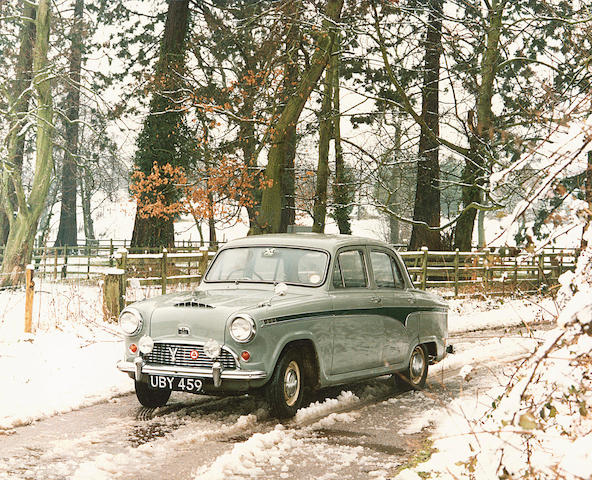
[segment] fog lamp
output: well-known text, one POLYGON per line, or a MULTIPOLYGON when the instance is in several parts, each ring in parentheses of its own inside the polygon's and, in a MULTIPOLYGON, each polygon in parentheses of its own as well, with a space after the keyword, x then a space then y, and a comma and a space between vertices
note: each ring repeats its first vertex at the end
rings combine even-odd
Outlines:
POLYGON ((154 342, 152 338, 148 336, 143 336, 139 341, 138 343, 139 349, 142 354, 147 354, 151 353, 154 347, 154 342))
POLYGON ((210 339, 204 344, 203 348, 205 355, 212 359, 213 359, 217 358, 220 354, 221 350, 221 345, 213 339, 210 339))

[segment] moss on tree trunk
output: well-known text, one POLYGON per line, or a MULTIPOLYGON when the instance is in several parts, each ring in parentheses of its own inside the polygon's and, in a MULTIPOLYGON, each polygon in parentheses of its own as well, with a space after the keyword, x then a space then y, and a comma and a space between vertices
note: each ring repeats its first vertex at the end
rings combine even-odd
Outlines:
POLYGON ((27 196, 19 172, 12 172, 12 180, 17 201, 17 213, 10 221, 10 231, 7 242, 2 265, 2 275, 1 285, 13 284, 18 281, 22 281, 25 268, 31 259, 35 236, 40 218, 48 192, 53 169, 52 140, 54 131, 53 122, 53 109, 50 78, 51 74, 47 58, 49 46, 50 16, 50 0, 40 0, 37 7, 35 44, 33 56, 33 80, 37 101, 37 122, 35 168, 29 195, 27 196))

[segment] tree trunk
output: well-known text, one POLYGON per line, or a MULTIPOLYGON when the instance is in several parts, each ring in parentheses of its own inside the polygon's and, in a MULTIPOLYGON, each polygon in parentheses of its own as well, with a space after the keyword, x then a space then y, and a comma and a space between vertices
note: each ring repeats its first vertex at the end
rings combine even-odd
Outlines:
POLYGON ((213 203, 214 202, 212 194, 208 192, 208 197, 210 208, 208 217, 209 237, 209 246, 217 249, 217 239, 214 214, 213 203))
MULTIPOLYGON (((298 63, 296 59, 300 40, 299 24, 301 1, 286 2, 284 25, 288 32, 286 38, 286 61, 284 67, 283 91, 284 99, 284 104, 295 94, 299 75, 298 63)), ((296 121, 287 125, 284 158, 281 177, 282 181, 281 189, 283 193, 280 232, 286 232, 289 225, 295 224, 295 162, 297 138, 296 121)))
MULTIPOLYGON (((138 149, 135 160, 136 167, 146 174, 150 173, 155 162, 161 166, 168 164, 175 166, 182 165, 181 150, 183 140, 180 131, 184 122, 184 115, 174 98, 180 95, 181 79, 185 69, 185 58, 186 40, 189 22, 189 0, 170 0, 160 51, 160 55, 155 74, 155 78, 151 86, 153 95, 150 105, 150 113, 144 123, 143 128, 138 140, 138 149)), ((152 246, 171 247, 174 243, 174 219, 171 215, 165 218, 153 216, 142 216, 139 205, 136 214, 131 246, 152 246)), ((178 198, 179 192, 170 188, 165 195, 167 202, 172 203, 178 198)))
MULTIPOLYGON (((399 207, 400 203, 402 179, 403 174, 402 169, 397 159, 401 151, 401 125, 398 120, 395 125, 395 156, 390 174, 390 193, 389 191, 390 200, 388 206, 390 211, 394 211, 399 207)), ((389 215, 389 240, 391 244, 398 244, 401 242, 400 231, 400 223, 398 218, 393 215, 389 215)))
MULTIPOLYGON (((422 93, 422 112, 421 116, 424 121, 421 127, 419 146, 419 156, 417 168, 417 185, 415 197, 414 220, 436 228, 440 227, 440 190, 439 181, 440 173, 438 149, 439 143, 435 137, 439 135, 439 82, 442 28, 442 0, 428 0, 428 19, 425 46, 425 55, 424 60, 425 66, 422 93)), ((439 230, 432 230, 421 224, 413 224, 409 248, 413 250, 418 250, 424 246, 431 250, 442 250, 439 230)))
POLYGON ((272 182, 271 186, 265 189, 262 196, 260 233, 276 233, 280 231, 282 224, 282 204, 284 196, 282 177, 282 168, 285 163, 285 159, 290 147, 289 143, 290 128, 296 124, 307 101, 323 72, 329 59, 331 49, 336 35, 334 23, 338 21, 343 4, 343 0, 328 0, 325 14, 328 19, 323 21, 323 30, 319 35, 315 52, 311 59, 310 66, 304 73, 295 93, 287 102, 274 126, 274 130, 271 136, 271 142, 266 170, 266 178, 272 182))
POLYGON ((588 210, 587 215, 586 222, 583 228, 581 243, 581 249, 584 250, 589 244, 586 238, 587 231, 588 231, 592 222, 592 151, 588 151, 587 158, 587 168, 585 174, 585 200, 588 205, 588 210))
POLYGON ((485 219, 485 210, 479 210, 477 215, 478 235, 478 248, 483 249, 486 245, 485 227, 484 223, 485 219))
POLYGON ((10 124, 7 142, 9 155, 8 163, 3 170, 0 187, 0 199, 6 194, 11 201, 2 201, 4 208, 0 207, 0 246, 6 245, 10 228, 10 221, 14 214, 15 209, 13 207, 17 202, 15 191, 9 172, 13 171, 14 175, 20 179, 23 161, 25 141, 25 133, 19 135, 22 125, 21 121, 28 114, 31 93, 26 91, 30 85, 32 76, 33 51, 36 32, 36 26, 35 22, 36 10, 32 3, 22 0, 22 17, 31 21, 24 20, 19 33, 19 41, 20 45, 18 55, 14 82, 11 89, 14 100, 11 110, 13 115, 10 124))
POLYGON ((51 183, 48 192, 44 208, 39 221, 39 225, 37 229, 36 244, 40 247, 47 245, 47 241, 51 227, 51 221, 53 217, 53 208, 57 202, 57 197, 59 189, 55 183, 51 183))
POLYGON ((65 126, 65 150, 62 168, 62 188, 60 218, 59 227, 55 246, 77 245, 77 216, 76 212, 77 190, 77 166, 79 127, 80 91, 83 39, 83 26, 84 0, 75 0, 73 23, 70 34, 71 39, 70 78, 68 82, 65 104, 66 119, 65 126))
POLYGON ((312 231, 316 233, 324 233, 327 207, 327 192, 328 180, 330 172, 329 167, 329 150, 330 142, 333 132, 333 90, 334 84, 333 77, 335 72, 333 56, 329 62, 325 72, 324 92, 319 122, 319 153, 313 211, 313 222, 312 231))
POLYGON ((9 229, 9 220, 4 211, 0 211, 0 247, 5 245, 8 237, 9 229))
MULTIPOLYGON (((351 210, 350 204, 351 194, 351 186, 348 185, 341 141, 341 135, 340 122, 341 118, 340 103, 340 57, 338 53, 332 57, 334 62, 333 87, 333 109, 334 113, 333 126, 333 133, 335 152, 335 166, 333 192, 334 207, 333 212, 333 217, 336 221, 340 233, 343 234, 351 235, 351 224, 349 215, 351 210)), ((340 35, 337 33, 334 51, 339 52, 341 48, 341 42, 340 35)))
MULTIPOLYGON (((256 152, 257 146, 255 136, 255 126, 253 122, 249 121, 240 121, 240 131, 238 140, 240 149, 242 150, 243 160, 244 164, 248 166, 251 171, 258 169, 256 152)), ((253 190, 251 192, 253 199, 253 205, 246 208, 249 220, 249 224, 250 230, 254 228, 258 221, 257 211, 261 201, 262 192, 258 185, 259 175, 257 175, 253 190)), ((245 99, 245 107, 241 112, 241 117, 249 119, 254 118, 254 109, 253 104, 254 96, 250 96, 245 99)))
POLYGON ((86 239, 95 239, 94 227, 91 213, 92 179, 89 169, 85 168, 82 175, 80 177, 80 192, 83 217, 84 233, 86 239))
MULTIPOLYGON (((461 198, 463 207, 480 202, 481 196, 481 191, 478 184, 481 173, 480 160, 466 160, 462 173, 461 180, 462 187, 461 192, 461 198)), ((477 210, 474 208, 467 208, 460 216, 456 224, 454 232, 455 233, 453 248, 462 251, 471 251, 473 231, 477 210)))
POLYGON ((492 107, 493 87, 499 55, 499 44, 502 26, 502 19, 505 2, 498 0, 492 0, 488 16, 489 25, 487 33, 487 41, 481 66, 481 81, 477 94, 477 125, 473 125, 469 117, 469 128, 472 133, 470 140, 470 152, 465 161, 462 176, 462 199, 463 211, 457 223, 455 230, 454 247, 462 251, 470 251, 476 214, 476 207, 481 204, 482 194, 482 187, 485 183, 488 175, 487 166, 487 146, 493 138, 494 134, 493 114, 492 107))
POLYGON ((172 248, 174 245, 174 222, 170 219, 165 219, 158 217, 154 217, 144 218, 136 212, 134 227, 130 244, 131 247, 161 247, 172 248))
POLYGON ((49 187, 53 168, 52 146, 53 130, 53 111, 50 80, 51 76, 47 59, 49 44, 50 16, 50 0, 39 0, 37 9, 35 46, 33 56, 33 71, 35 75, 34 83, 37 100, 37 121, 35 169, 29 195, 27 199, 20 175, 12 174, 12 181, 14 185, 18 202, 18 208, 16 216, 10 221, 10 231, 7 242, 2 265, 2 273, 8 275, 2 277, 1 286, 21 281, 26 266, 31 260, 35 236, 40 216, 43 210, 49 187))

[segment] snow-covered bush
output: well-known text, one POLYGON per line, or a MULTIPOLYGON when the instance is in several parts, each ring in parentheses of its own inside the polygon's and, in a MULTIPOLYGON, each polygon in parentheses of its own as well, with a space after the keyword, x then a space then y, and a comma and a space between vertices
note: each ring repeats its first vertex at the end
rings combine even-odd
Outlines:
POLYGON ((592 474, 592 248, 588 247, 579 257, 575 273, 569 272, 562 277, 558 301, 561 311, 558 317, 558 328, 549 333, 547 341, 515 372, 505 390, 493 403, 491 408, 475 429, 477 433, 471 441, 474 452, 462 465, 471 476, 483 478, 475 473, 483 466, 495 478, 589 478, 592 474))
MULTIPOLYGON (((403 470, 397 479, 437 478, 442 479, 470 478, 479 480, 496 479, 592 479, 592 247, 588 247, 579 257, 576 272, 562 275, 557 301, 560 313, 557 318, 557 328, 548 332, 543 343, 511 373, 508 383, 492 389, 485 395, 481 392, 477 400, 457 399, 448 410, 449 418, 440 423, 434 435, 434 453, 429 461, 411 470, 403 470)), ((592 244, 591 233, 588 245, 592 244)))

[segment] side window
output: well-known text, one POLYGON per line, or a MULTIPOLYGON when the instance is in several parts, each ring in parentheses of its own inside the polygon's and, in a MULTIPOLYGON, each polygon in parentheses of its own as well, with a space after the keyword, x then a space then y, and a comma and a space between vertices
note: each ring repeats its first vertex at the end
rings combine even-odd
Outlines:
POLYGON ((339 263, 339 258, 336 258, 334 265, 333 274, 332 276, 333 280, 332 280, 334 289, 335 288, 343 288, 344 286, 340 268, 339 263))
POLYGON ((395 280, 395 287, 398 288, 405 288, 405 282, 404 282, 400 267, 397 261, 391 257, 391 261, 393 269, 395 280))
POLYGON ((396 283, 393 271, 393 262, 390 256, 384 252, 372 251, 370 254, 371 263, 375 281, 377 288, 395 288, 396 283))
POLYGON ((339 254, 338 261, 344 288, 362 288, 367 286, 366 272, 365 270, 363 252, 359 250, 351 250, 339 254))

